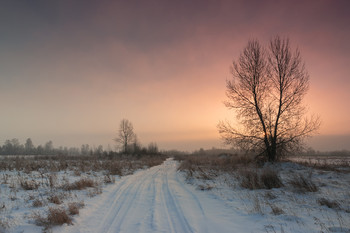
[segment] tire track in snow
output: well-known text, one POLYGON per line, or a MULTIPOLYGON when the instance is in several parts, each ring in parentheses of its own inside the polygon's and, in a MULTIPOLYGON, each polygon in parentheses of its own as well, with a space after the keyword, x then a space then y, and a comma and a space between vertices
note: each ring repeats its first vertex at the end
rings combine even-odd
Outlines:
MULTIPOLYGON (((110 205, 107 213, 103 219, 97 232, 111 232, 111 228, 115 221, 118 220, 118 215, 122 208, 126 208, 130 206, 130 202, 126 201, 131 198, 130 195, 126 195, 129 193, 133 193, 130 190, 136 186, 130 182, 126 182, 128 183, 122 185, 122 190, 117 190, 117 191, 121 191, 117 194, 119 195, 115 196, 114 202, 110 205), (127 204, 129 206, 126 206, 126 202, 127 204), (127 186, 124 188, 123 186, 127 186)), ((124 215, 126 214, 125 212, 124 215)))
POLYGON ((240 216, 234 215, 233 211, 225 206, 224 202, 217 200, 208 197, 205 192, 197 191, 185 183, 180 179, 176 169, 178 164, 175 160, 168 159, 161 165, 153 167, 149 169, 137 172, 133 175, 122 177, 120 181, 113 186, 108 186, 106 193, 89 200, 86 208, 81 210, 81 216, 76 217, 75 225, 54 228, 54 232, 60 232, 64 233, 73 232, 115 233, 120 232, 139 232, 143 233, 160 232, 184 233, 201 232, 232 232, 232 229, 237 229, 240 216))
POLYGON ((155 232, 156 231, 156 227, 154 217, 154 213, 156 202, 156 176, 159 174, 160 170, 159 168, 152 177, 152 180, 148 189, 151 190, 149 195, 151 196, 151 204, 148 208, 147 213, 140 225, 140 233, 146 233, 147 231, 147 226, 149 226, 151 230, 151 232, 155 232))
MULTIPOLYGON (((109 216, 108 220, 103 222, 99 231, 97 232, 104 232, 109 233, 118 232, 122 232, 122 228, 124 221, 128 216, 128 213, 134 208, 138 207, 134 205, 142 198, 140 193, 147 184, 146 180, 147 181, 152 181, 153 174, 149 172, 156 169, 152 168, 147 172, 142 172, 138 175, 129 180, 127 188, 116 198, 117 202, 116 205, 112 205, 110 208, 114 214, 111 216, 109 216)), ((133 214, 130 214, 129 217, 134 218, 133 214)))
POLYGON ((167 212, 168 220, 172 231, 170 232, 182 232, 184 233, 189 232, 193 232, 193 231, 187 220, 184 215, 181 208, 174 197, 172 193, 170 192, 168 180, 168 175, 166 171, 163 176, 163 180, 162 191, 164 204, 166 208, 167 212))
POLYGON ((111 226, 111 232, 141 232, 141 224, 144 223, 147 218, 147 214, 152 210, 152 205, 149 205, 149 203, 152 203, 152 200, 148 201, 154 196, 150 191, 153 189, 150 189, 152 182, 159 171, 159 169, 155 169, 151 168, 151 172, 147 173, 147 176, 143 176, 141 180, 136 180, 135 184, 136 188, 133 190, 131 190, 132 195, 128 199, 128 205, 123 204, 125 211, 121 211, 121 216, 117 215, 114 222, 111 226), (141 204, 144 208, 140 208, 141 204), (136 221, 133 220, 136 219, 136 221))
POLYGON ((208 232, 207 225, 210 222, 206 215, 202 205, 197 195, 196 195, 186 187, 186 184, 182 181, 179 180, 178 173, 174 169, 170 171, 171 178, 167 180, 169 180, 173 181, 173 185, 169 186, 171 187, 176 191, 181 194, 182 199, 184 200, 182 204, 188 208, 184 208, 189 212, 184 214, 192 218, 191 220, 193 228, 195 232, 205 233, 208 232))

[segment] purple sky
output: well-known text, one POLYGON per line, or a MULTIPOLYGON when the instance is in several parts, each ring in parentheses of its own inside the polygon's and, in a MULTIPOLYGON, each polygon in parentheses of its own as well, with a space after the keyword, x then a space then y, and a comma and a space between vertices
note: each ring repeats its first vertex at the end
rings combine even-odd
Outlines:
POLYGON ((225 100, 225 81, 230 78, 229 68, 249 39, 256 38, 265 44, 276 34, 289 37, 293 47, 299 47, 311 79, 311 88, 305 100, 311 112, 320 115, 323 123, 318 136, 311 140, 311 146, 319 150, 350 149, 350 104, 350 26, 350 0, 284 1, 54 1, 36 1, 2 1, 0 9, 0 110, 0 144, 10 138, 19 138, 22 142, 30 136, 37 145, 53 139, 55 145, 79 146, 83 143, 112 145, 120 120, 125 117, 132 122, 141 142, 145 144, 155 140, 162 149, 175 148, 189 150, 221 146, 216 127, 217 121, 233 117, 221 102, 225 100))

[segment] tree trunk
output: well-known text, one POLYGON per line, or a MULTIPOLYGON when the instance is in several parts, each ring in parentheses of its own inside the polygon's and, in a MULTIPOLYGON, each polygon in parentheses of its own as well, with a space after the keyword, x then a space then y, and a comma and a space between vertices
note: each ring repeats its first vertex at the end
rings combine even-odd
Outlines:
POLYGON ((267 148, 268 157, 268 161, 271 162, 275 162, 276 160, 277 150, 276 146, 276 142, 273 141, 271 145, 270 144, 269 148, 267 148))
POLYGON ((127 143, 125 141, 124 146, 124 153, 127 154, 127 143))

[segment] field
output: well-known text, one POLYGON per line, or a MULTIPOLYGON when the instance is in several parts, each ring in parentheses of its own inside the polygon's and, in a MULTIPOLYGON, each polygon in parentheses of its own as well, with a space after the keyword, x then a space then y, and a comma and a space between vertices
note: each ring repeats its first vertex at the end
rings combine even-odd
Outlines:
POLYGON ((59 232, 63 233, 74 232, 218 232, 232 232, 232 228, 237 232, 350 232, 350 158, 345 156, 335 157, 320 156, 302 157, 291 157, 280 162, 259 164, 250 157, 225 153, 210 153, 205 152, 189 155, 177 155, 167 159, 165 155, 149 156, 125 156, 115 155, 107 157, 97 156, 3 156, 0 161, 0 232, 59 232))
POLYGON ((350 232, 350 157, 344 157, 296 157, 277 163, 260 166, 247 157, 242 157, 229 154, 213 155, 178 156, 177 158, 181 163, 179 169, 184 175, 186 182, 212 195, 216 198, 226 200, 229 205, 241 214, 256 218, 254 224, 261 225, 261 231, 268 232, 350 232))
POLYGON ((79 209, 84 208, 84 201, 102 193, 105 187, 116 182, 123 176, 132 175, 136 170, 145 169, 157 165, 163 162, 165 157, 160 155, 139 157, 133 156, 116 156, 107 157, 89 156, 4 156, 0 158, 0 232, 37 232, 49 230, 56 225, 71 224, 73 216, 79 214, 79 209))

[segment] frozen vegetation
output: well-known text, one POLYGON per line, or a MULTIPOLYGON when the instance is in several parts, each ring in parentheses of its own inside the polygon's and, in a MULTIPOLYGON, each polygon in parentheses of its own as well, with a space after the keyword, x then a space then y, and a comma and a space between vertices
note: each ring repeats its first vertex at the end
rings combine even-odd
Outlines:
POLYGON ((176 156, 166 160, 164 156, 123 157, 104 158, 95 156, 89 157, 36 157, 28 158, 14 157, 1 160, 0 165, 1 172, 0 177, 0 232, 33 232, 48 231, 65 233, 72 232, 256 232, 350 232, 350 171, 348 158, 339 158, 335 164, 329 160, 292 158, 293 160, 264 165, 258 164, 247 157, 242 157, 230 154, 209 155, 205 154, 176 156))
POLYGON ((165 157, 160 155, 154 156, 126 156, 112 155, 110 156, 8 156, 0 157, 0 232, 33 232, 50 231, 53 227, 65 224, 69 225, 73 224, 75 216, 79 215, 81 209, 85 207, 85 202, 90 199, 96 200, 97 196, 101 194, 105 188, 119 182, 121 177, 130 175, 137 170, 144 169, 160 164, 164 161, 165 157))
MULTIPOLYGON (((249 158, 226 154, 222 154, 219 156, 197 155, 178 157, 182 163, 179 168, 188 183, 200 190, 204 191, 213 198, 225 201, 227 206, 229 206, 241 215, 246 216, 245 221, 241 223, 247 226, 254 225, 260 230, 256 232, 350 232, 350 157, 344 157, 329 158, 325 156, 321 158, 312 157, 306 158, 294 157, 290 160, 270 164, 258 165, 249 158)), ((245 232, 254 232, 247 229, 245 232)))

